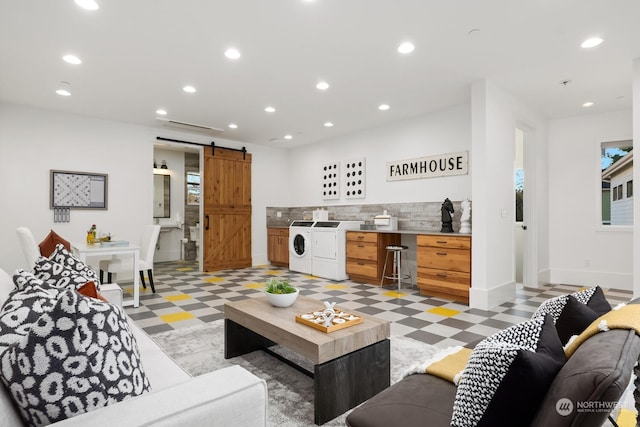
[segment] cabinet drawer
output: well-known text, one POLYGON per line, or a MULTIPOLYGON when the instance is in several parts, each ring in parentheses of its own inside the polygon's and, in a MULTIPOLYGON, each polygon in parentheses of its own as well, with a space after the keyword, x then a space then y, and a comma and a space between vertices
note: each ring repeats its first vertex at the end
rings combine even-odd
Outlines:
POLYGON ((463 249, 467 249, 467 250, 471 248, 471 241, 470 237, 458 236, 429 235, 428 235, 417 235, 417 246, 423 246, 447 248, 463 249))
POLYGON ((447 283, 443 284, 439 282, 426 279, 418 278, 418 284, 421 294, 428 294, 440 297, 451 298, 468 303, 469 295, 469 286, 464 284, 457 284, 447 283))
POLYGON ((469 250, 444 248, 426 247, 420 247, 417 251, 417 265, 420 267, 435 268, 435 269, 448 270, 470 273, 471 269, 470 259, 471 255, 469 250))
POLYGON ((428 268, 418 268, 418 278, 424 282, 422 283, 438 284, 442 286, 447 286, 447 284, 458 284, 470 286, 470 274, 468 273, 449 270, 445 270, 428 268))
POLYGON ((289 229, 287 228, 268 228, 268 235, 271 236, 287 237, 288 239, 289 233, 289 229))
POLYGON ((348 241, 346 247, 346 254, 347 258, 353 258, 376 261, 378 256, 378 251, 377 244, 368 242, 348 241))
POLYGON ((370 242, 377 243, 378 233, 372 232, 365 232, 347 231, 346 235, 347 241, 370 242))
POLYGON ((354 259, 347 259, 346 264, 346 270, 347 274, 371 278, 376 280, 378 274, 377 263, 374 261, 354 259))

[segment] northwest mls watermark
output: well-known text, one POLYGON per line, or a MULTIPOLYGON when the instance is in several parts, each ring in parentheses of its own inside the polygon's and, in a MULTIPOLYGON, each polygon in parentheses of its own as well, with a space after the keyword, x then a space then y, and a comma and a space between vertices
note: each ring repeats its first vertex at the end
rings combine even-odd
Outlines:
POLYGON ((561 398, 556 403, 556 410, 559 415, 563 416, 567 416, 574 412, 602 412, 609 413, 618 408, 623 406, 617 401, 578 401, 574 403, 573 401, 567 398, 561 398))

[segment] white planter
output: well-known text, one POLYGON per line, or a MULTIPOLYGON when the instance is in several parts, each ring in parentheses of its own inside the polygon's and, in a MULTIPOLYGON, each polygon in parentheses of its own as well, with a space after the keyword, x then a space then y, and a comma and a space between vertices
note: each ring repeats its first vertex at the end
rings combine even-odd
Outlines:
POLYGON ((269 302, 276 307, 288 307, 292 305, 298 297, 299 293, 299 289, 297 287, 295 293, 283 294, 273 294, 266 292, 265 293, 269 302))

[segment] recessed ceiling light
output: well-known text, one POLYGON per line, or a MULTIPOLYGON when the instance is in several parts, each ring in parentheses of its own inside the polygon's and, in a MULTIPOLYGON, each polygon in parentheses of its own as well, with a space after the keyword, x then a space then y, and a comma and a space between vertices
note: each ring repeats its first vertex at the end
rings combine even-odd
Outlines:
POLYGON ((156 114, 161 115, 167 115, 167 111, 163 109, 158 109, 157 111, 156 109, 156 114))
POLYGON ((389 109, 390 107, 390 106, 386 104, 382 104, 380 105, 379 105, 378 109, 382 111, 385 111, 389 109))
POLYGON ((581 45, 582 48, 591 48, 600 45, 603 41, 604 40, 598 37, 593 37, 584 41, 581 45))
POLYGON ((590 107, 594 105, 594 102, 588 101, 590 102, 586 102, 581 105, 584 107, 590 107))
POLYGON ((63 56, 63 60, 69 64, 78 65, 82 63, 81 59, 74 55, 70 54, 63 56))
POLYGON ((234 123, 231 123, 227 126, 232 129, 237 129, 238 127, 238 125, 234 123))
POLYGON ((60 82, 59 88, 56 90, 56 94, 60 95, 61 96, 67 97, 71 95, 70 88, 70 83, 66 82, 60 82))
POLYGON ((89 10, 97 10, 100 8, 99 7, 98 3, 94 0, 75 0, 76 4, 84 9, 89 10))
POLYGON ((399 53, 406 54, 410 53, 414 51, 415 47, 411 42, 402 42, 404 43, 400 44, 397 50, 399 53))
POLYGON ((323 126, 328 127, 332 127, 335 125, 331 122, 327 122, 323 124, 325 125, 323 126))
POLYGON ((234 48, 230 48, 225 51, 225 56, 230 59, 237 59, 241 57, 241 53, 238 49, 234 48))
POLYGON ((183 87, 183 91, 189 93, 195 93, 196 91, 196 89, 192 86, 191 86, 188 85, 183 87))
POLYGON ((272 113, 276 111, 274 107, 270 106, 268 106, 263 110, 269 113, 272 113))
POLYGON ((288 134, 284 136, 285 139, 290 140, 293 138, 292 135, 288 134))
POLYGON ((329 84, 328 83, 324 81, 321 81, 317 83, 316 88, 320 90, 326 90, 329 88, 329 84))

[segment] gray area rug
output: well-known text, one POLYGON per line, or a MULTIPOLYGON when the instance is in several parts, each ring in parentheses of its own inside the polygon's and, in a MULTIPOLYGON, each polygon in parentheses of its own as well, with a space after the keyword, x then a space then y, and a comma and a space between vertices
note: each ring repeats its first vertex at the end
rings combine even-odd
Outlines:
MULTIPOLYGON (((171 358, 191 375, 196 376, 225 367, 238 364, 267 382, 269 399, 268 408, 268 425, 276 427, 313 426, 313 384, 312 379, 284 363, 261 351, 257 351, 241 356, 229 359, 224 359, 224 321, 220 320, 206 325, 201 325, 155 334, 151 336, 171 358)), ((392 384, 401 379, 403 373, 411 366, 430 357, 441 349, 406 337, 392 337, 391 342, 391 380, 392 384)), ((324 424, 324 426, 345 426, 346 413, 324 424)))

